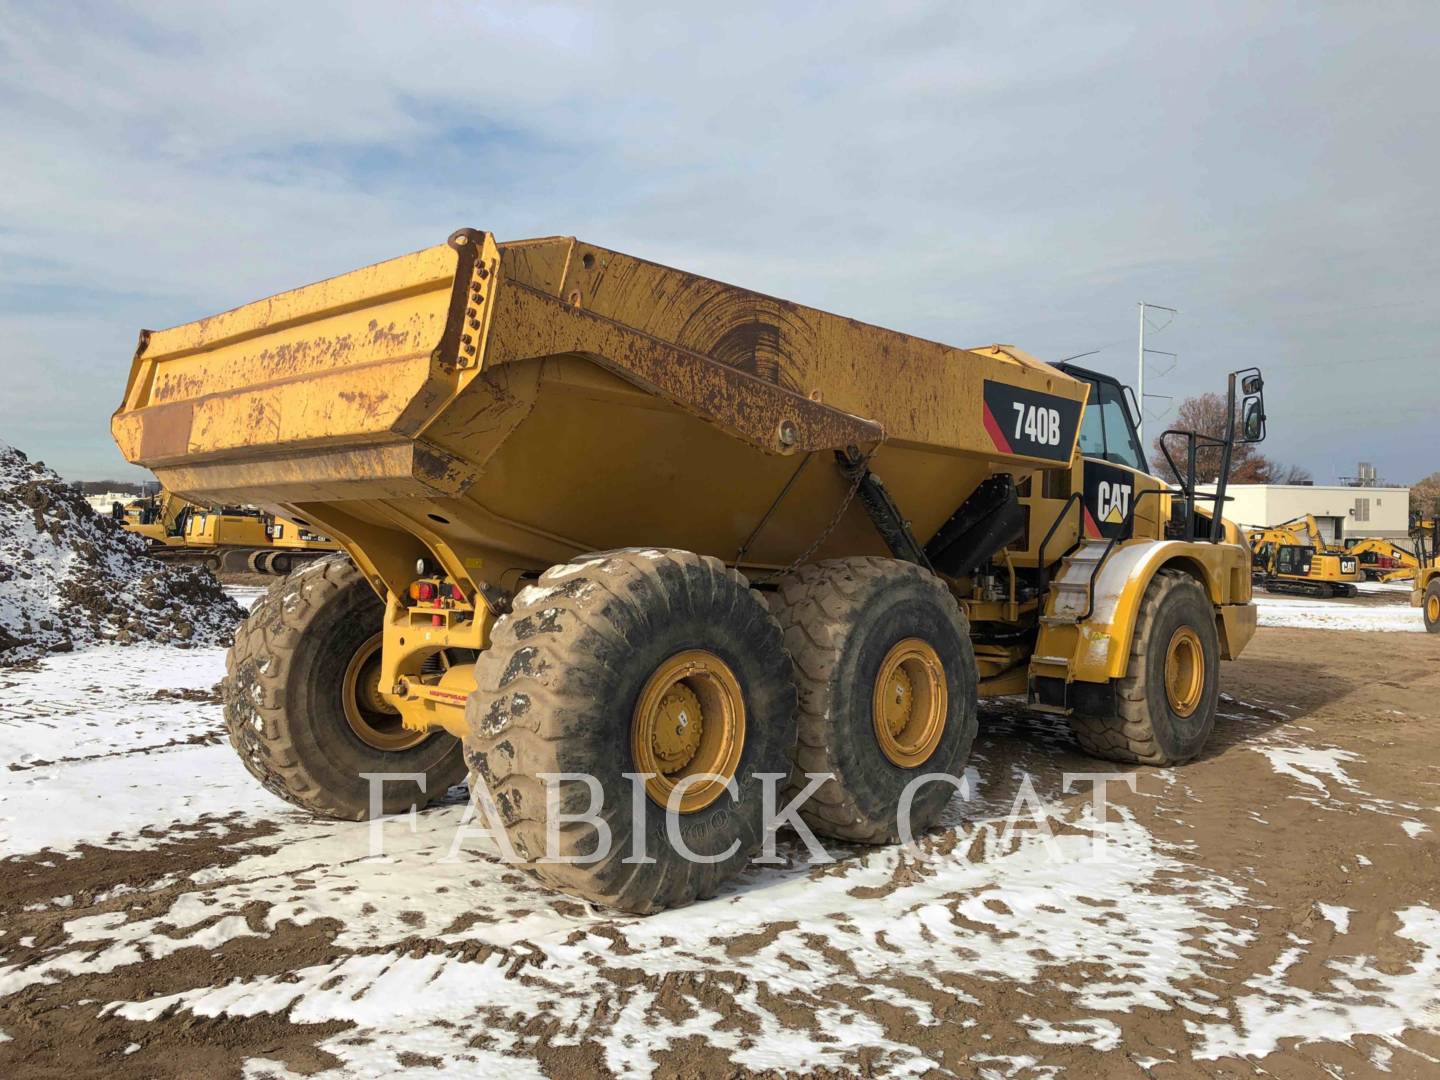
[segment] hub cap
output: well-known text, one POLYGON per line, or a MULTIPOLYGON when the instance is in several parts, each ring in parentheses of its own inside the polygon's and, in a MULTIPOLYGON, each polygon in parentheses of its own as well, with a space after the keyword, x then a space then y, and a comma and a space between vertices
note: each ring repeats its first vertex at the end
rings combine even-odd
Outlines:
POLYGON ((1426 608, 1426 615, 1429 622, 1433 624, 1440 623, 1440 596, 1432 595, 1427 599, 1426 608))
POLYGON ((678 802, 679 813, 693 813, 713 803, 726 788, 726 781, 734 777, 744 744, 746 716, 740 684, 728 665, 713 653, 690 649, 664 661, 648 679, 637 700, 631 726, 631 752, 636 772, 655 774, 646 781, 646 792, 655 803, 666 807, 677 785, 688 776, 706 773, 718 778, 698 781, 686 787, 678 802))
POLYGON ((385 700, 380 691, 381 650, 384 634, 376 634, 358 649, 346 669, 342 689, 343 711, 347 722, 353 733, 367 745, 382 751, 401 751, 417 745, 427 737, 428 732, 411 730, 404 727, 399 712, 385 700))
POLYGON ((912 768, 924 763, 934 752, 943 734, 948 704, 948 693, 944 670, 937 653, 929 643, 917 638, 908 638, 893 646, 882 663, 875 682, 872 703, 873 722, 876 738, 887 759, 901 768, 912 768))
POLYGON ((1183 626, 1176 629, 1168 645, 1165 664, 1165 684, 1168 703, 1172 711, 1182 717, 1190 717, 1198 708, 1203 692, 1205 680, 1205 663, 1203 650, 1198 635, 1191 627, 1183 626))

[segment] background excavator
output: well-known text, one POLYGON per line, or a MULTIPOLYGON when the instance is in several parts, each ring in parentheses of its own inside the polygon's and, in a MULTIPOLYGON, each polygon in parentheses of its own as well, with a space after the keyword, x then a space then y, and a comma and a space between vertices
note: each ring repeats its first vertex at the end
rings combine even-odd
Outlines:
POLYGON ((1420 561, 1415 553, 1385 538, 1371 537, 1359 539, 1347 539, 1344 549, 1358 559, 1360 572, 1371 581, 1393 582, 1412 580, 1420 561))
POLYGON ((1358 556, 1331 546, 1324 537, 1314 517, 1308 514, 1273 526, 1259 527, 1246 530, 1246 538, 1252 550, 1252 576, 1254 583, 1271 593, 1283 593, 1328 598, 1336 595, 1352 597, 1359 593, 1355 583, 1362 580, 1358 556))
POLYGON ((127 531, 146 538, 152 548, 177 548, 184 545, 187 522, 192 512, 203 505, 162 489, 153 494, 141 497, 124 504, 117 502, 112 505, 111 516, 127 531))
POLYGON ((169 560, 199 563, 212 571, 245 572, 285 575, 301 563, 339 550, 339 544, 309 528, 308 523, 276 515, 248 506, 207 504, 162 488, 155 494, 112 506, 112 516, 124 529, 148 540, 151 555, 169 560))

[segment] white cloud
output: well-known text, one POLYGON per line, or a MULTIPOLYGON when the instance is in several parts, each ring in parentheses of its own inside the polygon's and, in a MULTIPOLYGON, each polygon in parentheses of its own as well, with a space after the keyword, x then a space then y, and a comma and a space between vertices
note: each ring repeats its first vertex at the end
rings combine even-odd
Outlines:
POLYGON ((86 5, 0 4, 0 359, 16 395, 0 403, 0 431, 74 475, 108 471, 117 460, 106 433, 139 325, 165 325, 432 242, 465 223, 513 236, 563 232, 958 344, 1004 339, 1053 358, 1116 341, 1097 363, 1129 375, 1135 299, 1173 304, 1184 314, 1156 345, 1181 351, 1183 364, 1158 390, 1178 395, 1218 386, 1226 369, 1261 361, 1271 378, 1272 452, 1327 477, 1366 457, 1400 480, 1423 474, 1440 391, 1417 380, 1436 360, 1433 282, 1440 237, 1430 180, 1436 170, 1436 21, 1420 8, 1291 17, 1238 5, 1222 13, 1145 6, 1097 17, 1026 4, 990 11, 924 4, 657 8, 648 5, 252 4, 158 5, 106 11, 86 5), (86 378, 57 387, 55 371, 83 371, 86 378))

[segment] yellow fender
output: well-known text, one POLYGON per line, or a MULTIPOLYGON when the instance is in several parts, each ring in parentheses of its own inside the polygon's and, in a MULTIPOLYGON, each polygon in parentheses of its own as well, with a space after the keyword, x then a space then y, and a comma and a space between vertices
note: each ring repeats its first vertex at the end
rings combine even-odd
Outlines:
MULTIPOLYGON (((1154 575, 1164 568, 1180 569, 1202 583, 1215 606, 1222 658, 1237 656, 1256 630, 1256 610, 1250 599, 1248 557, 1240 546, 1170 540, 1133 540, 1113 549, 1095 577, 1093 610, 1082 622, 1071 621, 1085 612, 1088 579, 1105 545, 1091 542, 1067 559, 1052 587, 1046 619, 1042 623, 1036 650, 1037 659, 1069 658, 1067 677, 1076 681, 1101 682, 1126 676, 1133 635, 1141 601, 1154 575)), ((1056 675, 1053 667, 1036 674, 1056 675)))

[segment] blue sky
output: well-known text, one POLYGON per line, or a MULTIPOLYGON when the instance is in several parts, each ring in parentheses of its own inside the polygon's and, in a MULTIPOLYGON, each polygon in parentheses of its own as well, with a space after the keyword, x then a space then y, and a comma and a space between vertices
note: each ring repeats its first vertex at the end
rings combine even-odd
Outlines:
MULTIPOLYGON (((562 233, 961 346, 1006 341, 1049 360, 1100 348, 1089 364, 1133 380, 1137 299, 1182 309, 1152 345, 1180 353, 1179 365, 1147 388, 1174 397, 1221 387, 1225 370, 1259 363, 1267 372, 1271 455, 1328 481, 1368 459, 1402 483, 1439 469, 1440 205, 1433 188, 1440 171, 1440 9, 1430 5, 1105 5, 1101 14, 1052 4, 726 5, 404 4, 80 5, 0 2, 0 437, 75 478, 134 475, 109 442, 108 416, 119 401, 138 329, 173 324, 440 240, 463 224, 511 238, 562 233)), ((1164 423, 1167 402, 1154 400, 1151 423, 1164 423)))

